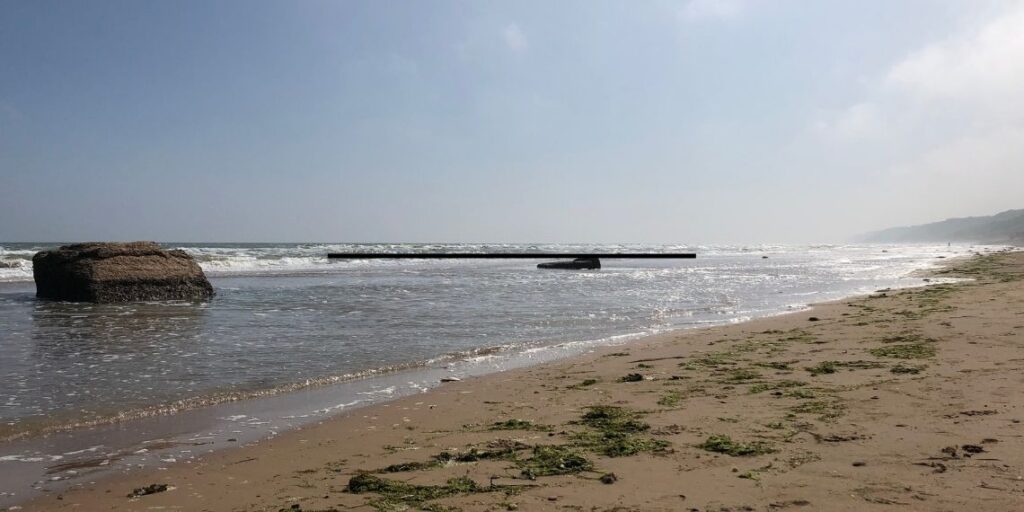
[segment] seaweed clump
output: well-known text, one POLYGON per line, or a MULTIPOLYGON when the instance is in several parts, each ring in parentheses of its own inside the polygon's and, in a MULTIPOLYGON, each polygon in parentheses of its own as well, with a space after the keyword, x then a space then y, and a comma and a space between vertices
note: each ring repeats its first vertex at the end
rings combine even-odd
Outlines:
POLYGON ((167 491, 169 488, 168 484, 158 483, 160 484, 151 484, 147 486, 136 488, 127 496, 130 498, 134 498, 167 491))
POLYGON ((593 429, 604 431, 611 431, 627 433, 635 433, 644 431, 649 429, 649 425, 639 420, 640 414, 634 411, 615 406, 600 405, 589 407, 587 412, 581 418, 580 423, 593 429))
POLYGON ((725 380, 728 382, 733 382, 737 383, 757 379, 761 376, 758 372, 751 370, 742 368, 740 369, 735 369, 729 372, 725 380))
POLYGON ((754 384, 750 387, 748 391, 751 394, 756 394, 771 390, 776 390, 795 387, 806 386, 805 382, 794 380, 783 380, 775 382, 754 384))
POLYGON ((668 442, 636 435, 649 429, 649 425, 639 420, 640 414, 634 411, 614 406, 602 406, 592 406, 581 418, 580 423, 590 428, 573 436, 573 444, 580 447, 607 457, 620 457, 634 455, 638 453, 662 451, 669 446, 668 442))
POLYGON ((902 364, 898 364, 890 369, 890 372, 894 374, 907 374, 914 375, 918 374, 922 371, 928 367, 923 365, 919 366, 906 366, 902 364))
POLYGON ((814 366, 805 368, 806 371, 810 372, 812 376, 816 376, 824 374, 832 374, 837 373, 839 369, 875 369, 885 367, 879 362, 858 360, 859 361, 824 361, 814 366))
POLYGON ((802 403, 790 409, 793 414, 818 414, 819 421, 831 421, 843 415, 845 407, 839 401, 817 400, 802 403))
POLYGON ((301 505, 296 503, 297 504, 293 504, 288 508, 280 508, 277 512, 340 512, 338 509, 333 507, 326 509, 309 510, 303 509, 301 505))
POLYGON ((592 378, 588 378, 580 382, 580 383, 568 386, 568 389, 579 389, 591 386, 600 382, 596 379, 592 378))
POLYGON ((683 399, 683 395, 677 391, 671 391, 666 393, 660 397, 657 403, 660 405, 667 407, 675 407, 683 399))
POLYGON ((916 359, 929 358, 935 356, 936 350, 934 346, 923 342, 918 343, 902 344, 897 344, 880 347, 869 350, 871 354, 877 357, 882 357, 900 359, 916 359))
MULTIPOLYGON (((511 486, 496 486, 482 487, 468 477, 460 477, 449 479, 444 485, 420 485, 382 478, 366 473, 360 473, 350 479, 346 491, 354 494, 375 493, 382 497, 369 504, 379 510, 396 510, 411 506, 423 508, 425 502, 452 496, 502 490, 511 486)), ((437 510, 437 506, 427 505, 428 509, 433 509, 437 510)))
POLYGON ((771 445, 765 442, 758 441, 746 443, 734 441, 727 435, 712 435, 703 443, 698 446, 707 451, 724 454, 735 457, 746 456, 756 456, 775 452, 771 445))
POLYGON ((515 430, 536 431, 547 432, 552 430, 552 426, 537 424, 529 420, 515 419, 510 419, 505 421, 493 423, 489 428, 489 430, 515 430))
MULTIPOLYGON (((572 435, 566 444, 544 444, 532 446, 509 440, 492 443, 489 450, 474 448, 462 453, 442 452, 426 461, 396 464, 376 471, 359 473, 350 479, 347 490, 353 494, 373 493, 381 496, 367 504, 379 510, 405 510, 412 507, 423 510, 448 510, 442 506, 429 501, 452 496, 482 492, 500 491, 511 492, 519 490, 521 486, 494 486, 482 487, 467 477, 451 479, 442 485, 419 485, 383 478, 372 473, 392 473, 442 467, 451 463, 461 463, 485 460, 508 460, 521 470, 521 478, 532 480, 540 477, 595 472, 595 465, 586 454, 593 453, 609 457, 622 457, 644 452, 657 452, 666 449, 671 443, 641 435, 651 427, 641 420, 642 413, 615 406, 599 405, 589 407, 575 424, 585 427, 572 435)), ((491 430, 518 430, 539 428, 535 423, 525 420, 509 420, 492 424, 491 430)))
POLYGON ((485 460, 500 460, 514 458, 517 450, 524 449, 525 445, 513 443, 512 444, 489 450, 484 450, 473 448, 463 453, 453 453, 446 451, 439 453, 427 461, 419 461, 394 464, 376 471, 378 473, 390 473, 415 471, 440 467, 453 463, 470 463, 485 460))
POLYGON ((579 452, 571 447, 560 445, 538 445, 533 448, 532 457, 518 462, 523 477, 532 480, 542 476, 573 474, 593 470, 593 463, 579 452))

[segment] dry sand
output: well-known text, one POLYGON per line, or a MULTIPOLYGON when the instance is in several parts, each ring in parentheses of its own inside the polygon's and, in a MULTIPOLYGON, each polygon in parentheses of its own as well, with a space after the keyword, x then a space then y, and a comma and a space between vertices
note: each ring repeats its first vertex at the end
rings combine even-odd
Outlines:
POLYGON ((817 306, 811 311, 718 328, 670 333, 571 360, 449 384, 428 393, 357 411, 253 445, 214 453, 197 463, 109 478, 86 487, 24 504, 24 510, 433 510, 582 510, 586 511, 725 510, 1024 510, 1024 253, 1005 253, 957 262, 956 271, 977 281, 892 292, 817 306), (169 485, 169 490, 137 498, 126 497, 133 489, 156 483, 169 485), (529 420, 500 430, 493 425, 509 420, 529 420), (639 382, 620 381, 629 374, 639 374, 639 382), (402 463, 420 463, 411 467, 383 468, 402 463))

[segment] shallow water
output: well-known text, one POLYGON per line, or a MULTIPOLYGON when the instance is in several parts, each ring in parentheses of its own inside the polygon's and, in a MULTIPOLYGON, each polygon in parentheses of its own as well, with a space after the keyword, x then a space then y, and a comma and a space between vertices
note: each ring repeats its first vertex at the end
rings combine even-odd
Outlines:
POLYGON ((348 409, 426 390, 446 375, 469 376, 548 361, 662 330, 735 322, 797 309, 809 304, 889 287, 922 285, 918 271, 941 263, 943 258, 986 249, 961 246, 598 246, 254 245, 184 246, 201 261, 218 294, 212 301, 103 305, 39 301, 24 265, 39 245, 0 244, 0 316, 0 419, 8 441, 0 443, 0 505, 15 503, 46 489, 56 490, 113 469, 164 465, 222 447, 256 440, 348 409), (543 271, 522 260, 359 261, 329 263, 324 253, 351 250, 408 251, 696 251, 699 259, 656 261, 605 260, 600 271, 543 271))
POLYGON ((42 246, 5 244, 0 254, 4 266, 0 288, 0 420, 6 437, 49 428, 118 420, 268 394, 479 354, 488 350, 510 353, 573 341, 596 340, 695 325, 736 321, 878 288, 918 283, 908 273, 939 261, 937 257, 966 253, 968 247, 782 246, 735 247, 510 245, 222 245, 182 246, 202 263, 218 294, 211 302, 105 305, 38 301, 30 281, 30 255, 42 246), (372 261, 330 262, 323 255, 334 250, 414 251, 698 251, 698 260, 605 260, 600 271, 539 271, 531 261, 509 260, 372 261))

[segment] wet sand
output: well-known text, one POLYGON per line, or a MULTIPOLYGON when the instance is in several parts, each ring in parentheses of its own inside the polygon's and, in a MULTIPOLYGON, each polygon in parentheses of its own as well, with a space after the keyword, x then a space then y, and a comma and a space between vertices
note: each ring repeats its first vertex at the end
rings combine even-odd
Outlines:
POLYGON ((973 277, 975 281, 891 292, 820 305, 809 311, 729 326, 655 336, 566 361, 449 383, 430 392, 359 410, 261 442, 209 454, 196 462, 117 475, 23 504, 23 510, 482 510, 963 510, 1018 510, 1024 502, 1024 275, 1024 252, 975 257, 958 263, 943 275, 973 277), (152 494, 128 498, 128 494, 151 485, 152 494))

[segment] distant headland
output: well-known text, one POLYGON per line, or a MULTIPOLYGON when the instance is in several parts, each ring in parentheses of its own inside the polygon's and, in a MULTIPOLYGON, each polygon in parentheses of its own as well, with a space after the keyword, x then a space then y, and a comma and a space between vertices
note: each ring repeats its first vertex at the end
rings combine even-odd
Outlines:
POLYGON ((913 226, 891 228, 865 234, 859 237, 857 241, 886 243, 931 242, 960 242, 1006 244, 1024 246, 1024 208, 1006 211, 990 216, 953 218, 938 222, 913 226))

